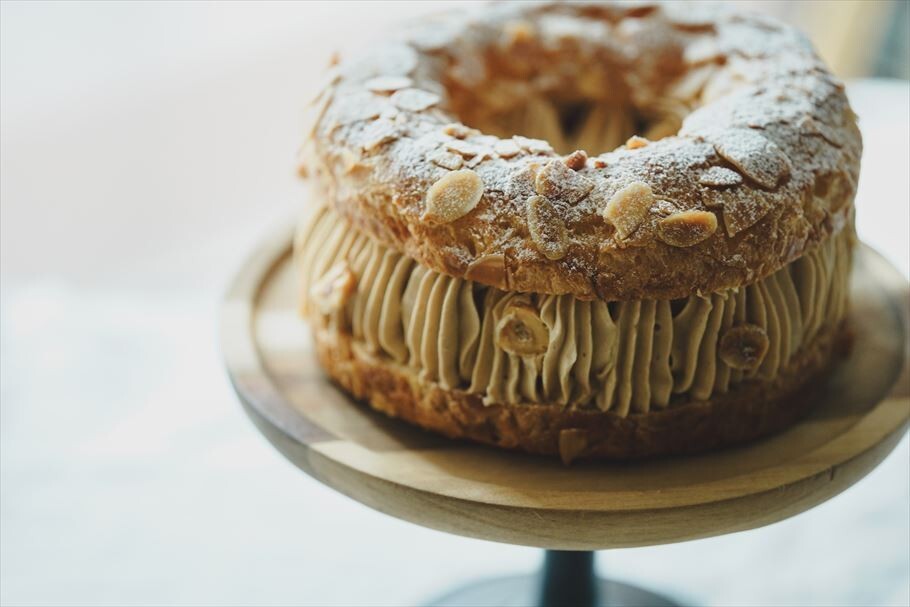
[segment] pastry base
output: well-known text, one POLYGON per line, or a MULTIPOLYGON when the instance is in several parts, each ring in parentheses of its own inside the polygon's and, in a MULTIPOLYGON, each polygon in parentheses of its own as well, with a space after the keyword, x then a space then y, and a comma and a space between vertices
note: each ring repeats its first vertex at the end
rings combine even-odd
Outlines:
POLYGON ((466 439, 498 447, 548 455, 560 455, 566 463, 577 458, 628 460, 667 455, 696 453, 750 441, 782 429, 800 419, 818 399, 812 398, 815 385, 833 357, 848 350, 850 339, 844 324, 820 333, 811 344, 795 355, 773 381, 750 380, 706 401, 672 402, 669 408, 622 417, 611 412, 583 409, 569 409, 536 403, 509 405, 484 405, 481 397, 458 389, 450 390, 420 379, 411 368, 374 356, 347 335, 326 329, 314 328, 317 357, 324 370, 347 392, 381 412, 453 438, 466 439))

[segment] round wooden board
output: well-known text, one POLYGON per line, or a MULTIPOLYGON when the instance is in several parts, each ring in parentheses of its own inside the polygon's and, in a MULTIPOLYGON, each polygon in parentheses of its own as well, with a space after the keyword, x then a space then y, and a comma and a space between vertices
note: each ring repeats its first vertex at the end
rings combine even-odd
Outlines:
POLYGON ((352 400, 327 380, 314 359, 308 330, 297 314, 297 283, 290 257, 291 230, 285 230, 266 241, 247 261, 227 294, 222 317, 222 345, 230 377, 251 418, 275 446, 296 465, 325 484, 379 511, 428 527, 482 539, 554 549, 597 549, 670 543, 755 528, 798 514, 838 494, 868 473, 891 451, 906 430, 910 416, 910 371, 906 357, 910 301, 907 282, 890 264, 866 246, 859 249, 853 274, 851 323, 857 336, 851 352, 824 381, 821 400, 806 419, 785 432, 750 445, 697 456, 670 458, 631 464, 581 462, 565 468, 558 460, 510 452, 442 438, 381 415, 352 400))

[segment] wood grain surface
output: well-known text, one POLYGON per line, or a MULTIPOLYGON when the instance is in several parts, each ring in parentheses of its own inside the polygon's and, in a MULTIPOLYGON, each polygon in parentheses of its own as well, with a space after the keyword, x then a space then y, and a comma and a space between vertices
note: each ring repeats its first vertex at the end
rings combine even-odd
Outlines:
POLYGON ((308 329, 297 314, 297 288, 290 255, 291 229, 285 229, 266 240, 241 269, 225 299, 222 317, 222 348, 230 377, 249 415, 263 433, 290 460, 323 483, 375 509, 421 525, 453 533, 495 541, 554 549, 597 549, 670 543, 755 528, 798 514, 834 496, 862 478, 890 452, 907 429, 910 412, 910 369, 907 362, 910 303, 908 284, 891 265, 867 246, 859 250, 852 278, 852 325, 856 338, 850 353, 824 381, 818 402, 805 420, 779 435, 745 446, 697 456, 670 458, 630 464, 583 462, 565 468, 558 460, 498 450, 442 438, 384 416, 347 397, 324 376, 314 358, 308 329))

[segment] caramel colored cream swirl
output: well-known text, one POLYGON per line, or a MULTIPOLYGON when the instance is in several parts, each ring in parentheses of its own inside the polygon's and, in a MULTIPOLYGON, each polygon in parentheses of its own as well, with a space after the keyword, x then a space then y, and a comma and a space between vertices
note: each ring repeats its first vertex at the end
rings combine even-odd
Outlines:
POLYGON ((482 396, 486 404, 544 403, 566 407, 593 407, 622 416, 668 407, 675 394, 704 401, 748 379, 772 380, 802 346, 811 342, 821 329, 835 325, 845 316, 853 232, 847 228, 806 255, 764 279, 743 288, 671 301, 582 301, 570 295, 524 294, 504 291, 431 271, 355 230, 331 210, 323 206, 301 225, 295 248, 303 284, 303 315, 347 334, 373 354, 410 368, 418 379, 482 396))

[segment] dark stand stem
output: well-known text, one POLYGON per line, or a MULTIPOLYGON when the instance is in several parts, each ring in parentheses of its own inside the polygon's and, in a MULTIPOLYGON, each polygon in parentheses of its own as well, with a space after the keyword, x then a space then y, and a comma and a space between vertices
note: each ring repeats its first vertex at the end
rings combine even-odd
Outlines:
POLYGON ((587 551, 569 551, 547 550, 545 553, 540 592, 538 603, 539 607, 594 607, 599 604, 598 587, 594 569, 594 553, 587 551))

